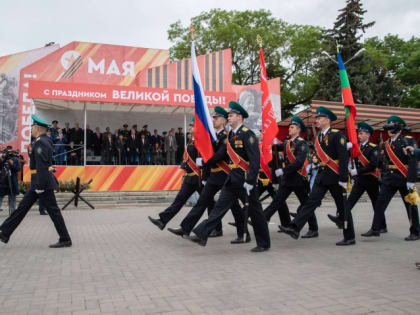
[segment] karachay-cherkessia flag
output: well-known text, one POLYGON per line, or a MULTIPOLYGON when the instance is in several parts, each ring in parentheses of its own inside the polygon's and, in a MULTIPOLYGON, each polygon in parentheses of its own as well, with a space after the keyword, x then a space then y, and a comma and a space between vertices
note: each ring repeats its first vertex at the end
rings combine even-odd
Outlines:
POLYGON ((345 67, 340 53, 338 51, 337 55, 339 74, 341 84, 342 94, 342 101, 344 105, 345 109, 345 115, 347 134, 348 139, 352 144, 352 157, 354 158, 358 156, 361 152, 358 144, 358 140, 357 133, 355 127, 355 120, 357 111, 354 102, 350 85, 345 67))
POLYGON ((195 53, 195 48, 194 41, 191 42, 191 53, 193 85, 194 90, 195 104, 194 138, 194 142, 195 146, 203 158, 204 162, 207 162, 213 155, 213 151, 212 142, 216 142, 216 136, 209 110, 206 103, 206 99, 203 90, 195 53))
POLYGON ((267 165, 272 159, 272 144, 274 139, 278 133, 278 127, 276 121, 274 112, 269 92, 266 72, 266 68, 263 50, 261 46, 260 48, 259 54, 260 60, 260 71, 262 98, 262 121, 261 154, 262 154, 261 161, 267 165))

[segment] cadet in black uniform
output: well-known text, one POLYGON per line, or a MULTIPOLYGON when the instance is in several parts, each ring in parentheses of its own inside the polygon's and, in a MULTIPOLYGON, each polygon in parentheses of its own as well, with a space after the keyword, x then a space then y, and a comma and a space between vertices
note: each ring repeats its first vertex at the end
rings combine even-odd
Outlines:
MULTIPOLYGON (((228 115, 227 111, 221 107, 216 106, 213 118, 213 124, 216 131, 217 141, 213 143, 214 154, 205 164, 203 170, 203 184, 204 186, 196 205, 191 210, 181 223, 181 227, 176 229, 168 228, 169 231, 180 236, 189 235, 204 213, 206 208, 209 207, 209 216, 212 210, 209 206, 213 206, 214 197, 218 191, 222 189, 224 183, 230 170, 229 165, 229 158, 227 154, 226 147, 227 132, 225 130, 225 126, 227 121, 228 115)), ((242 210, 238 202, 239 201, 235 201, 231 208, 235 219, 237 230, 237 238, 231 242, 234 244, 249 242, 251 240, 248 234, 245 241, 243 237, 244 231, 244 220, 242 210)), ((208 237, 215 237, 223 235, 221 222, 212 232, 208 237)))
POLYGON ((30 155, 30 161, 31 183, 30 189, 26 192, 18 207, 4 222, 0 227, 0 240, 7 243, 13 232, 21 222, 35 202, 39 199, 41 203, 46 209, 59 235, 59 241, 49 246, 51 248, 71 247, 72 242, 68 232, 62 215, 55 199, 54 191, 58 186, 57 181, 52 172, 52 165, 53 145, 52 141, 46 134, 48 123, 32 114, 33 123, 32 130, 35 140, 32 144, 32 151, 30 155))
MULTIPOLYGON (((303 122, 298 116, 293 116, 289 128, 289 132, 290 140, 286 140, 281 144, 277 145, 279 149, 284 152, 284 167, 275 170, 275 176, 279 177, 280 185, 275 198, 271 203, 264 211, 265 218, 268 222, 272 215, 278 210, 280 211, 281 225, 286 226, 290 223, 290 216, 287 207, 282 206, 293 191, 297 197, 302 206, 308 198, 309 190, 309 184, 306 177, 306 163, 308 152, 308 146, 305 140, 298 135, 307 129, 303 122)), ((309 230, 302 238, 311 238, 318 237, 318 227, 315 215, 312 215, 308 221, 309 225, 309 230)))
POLYGON ((383 227, 383 223, 385 219, 385 210, 396 192, 399 191, 405 206, 410 223, 410 234, 404 239, 407 241, 419 240, 419 219, 417 206, 410 205, 403 199, 414 187, 417 177, 417 162, 415 158, 405 152, 404 147, 409 146, 415 147, 415 140, 408 136, 405 137, 401 135, 401 131, 406 125, 405 121, 397 116, 392 116, 387 119, 387 124, 385 127, 390 137, 380 148, 380 156, 378 164, 381 170, 382 178, 382 183, 379 195, 375 205, 375 211, 371 230, 361 235, 367 237, 380 236, 380 231, 383 227))
POLYGON ((203 246, 206 245, 208 236, 239 197, 243 202, 247 197, 249 201, 249 214, 254 230, 257 246, 251 250, 254 252, 262 252, 270 249, 270 238, 267 223, 263 214, 261 205, 258 199, 257 192, 255 188, 257 183, 257 176, 260 166, 260 155, 258 145, 258 140, 253 132, 243 125, 243 120, 248 117, 248 114, 242 106, 235 102, 229 102, 230 110, 228 119, 232 129, 229 134, 227 146, 227 150, 230 160, 230 166, 231 170, 221 191, 220 196, 213 210, 208 219, 200 223, 193 231, 196 236, 190 236, 191 240, 203 246))
MULTIPOLYGON (((201 171, 199 167, 196 163, 198 156, 198 152, 194 144, 194 139, 187 144, 186 150, 184 154, 184 160, 181 166, 185 172, 184 177, 181 188, 172 204, 166 209, 163 212, 159 213, 159 218, 157 219, 153 218, 149 216, 149 220, 154 224, 161 230, 163 230, 168 222, 178 213, 185 204, 191 195, 196 191, 200 194, 201 188, 201 171)), ((190 125, 189 132, 193 135, 193 125, 190 125)))
MULTIPOLYGON (((354 206, 358 201, 365 191, 367 192, 372 204, 373 210, 379 193, 379 178, 380 174, 377 167, 378 155, 378 147, 374 144, 369 142, 369 137, 374 131, 370 125, 364 122, 358 123, 358 135, 361 154, 354 159, 354 166, 356 167, 351 169, 351 174, 354 178, 354 182, 349 196, 345 204, 345 209, 348 221, 348 228, 343 230, 344 239, 336 244, 337 246, 355 245, 355 239, 354 226, 351 212, 354 206)), ((384 222, 382 226, 381 232, 386 233, 386 223, 384 222)), ((352 147, 350 141, 347 146, 348 148, 352 147)))
POLYGON ((330 128, 330 123, 337 119, 336 115, 327 108, 321 106, 317 110, 316 123, 317 127, 321 130, 315 138, 315 149, 321 161, 321 166, 316 177, 314 185, 308 199, 300 209, 291 224, 286 227, 282 226, 278 227, 293 238, 298 239, 300 231, 309 219, 314 213, 315 209, 320 206, 321 202, 328 190, 336 201, 339 216, 338 220, 344 223, 344 205, 343 190, 346 190, 348 177, 348 153, 346 147, 346 141, 344 135, 338 130, 330 128))

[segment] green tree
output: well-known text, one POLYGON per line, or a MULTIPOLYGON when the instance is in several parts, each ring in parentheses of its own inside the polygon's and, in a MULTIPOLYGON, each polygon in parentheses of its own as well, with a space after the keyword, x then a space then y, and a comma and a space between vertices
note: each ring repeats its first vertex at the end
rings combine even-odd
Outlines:
MULTIPOLYGON (((368 54, 362 54, 352 60, 346 66, 355 102, 359 103, 389 105, 397 105, 401 99, 401 87, 392 75, 382 67, 369 52, 368 54)), ((330 54, 335 54, 338 46, 341 54, 344 61, 350 60, 363 46, 361 39, 366 30, 374 25, 374 22, 364 23, 364 15, 367 11, 363 9, 360 0, 347 0, 344 8, 340 10, 333 28, 324 32, 322 39, 330 54)), ((318 66, 320 67, 319 81, 320 87, 315 97, 322 100, 341 101, 341 91, 339 78, 337 74, 337 65, 327 58, 320 59, 318 66)))
MULTIPOLYGON (((224 49, 231 49, 232 53, 233 76, 232 80, 234 84, 246 85, 258 83, 260 79, 259 74, 259 48, 256 39, 257 35, 262 36, 265 59, 267 68, 268 79, 281 76, 282 110, 287 113, 299 104, 309 104, 318 87, 317 72, 315 67, 316 61, 320 54, 321 48, 320 38, 322 30, 312 26, 290 25, 280 19, 273 17, 271 12, 265 10, 227 11, 219 9, 213 9, 192 18, 190 25, 194 25, 195 31, 196 54, 201 55, 224 49)), ((190 26, 183 26, 180 21, 170 25, 168 32, 168 39, 175 44, 170 49, 172 60, 179 60, 190 56, 191 35, 189 30, 190 26)))
POLYGON ((364 42, 367 53, 382 71, 393 78, 400 89, 398 105, 410 107, 420 107, 420 38, 413 37, 406 41, 395 35, 388 34, 383 40, 376 37, 370 38, 364 42))

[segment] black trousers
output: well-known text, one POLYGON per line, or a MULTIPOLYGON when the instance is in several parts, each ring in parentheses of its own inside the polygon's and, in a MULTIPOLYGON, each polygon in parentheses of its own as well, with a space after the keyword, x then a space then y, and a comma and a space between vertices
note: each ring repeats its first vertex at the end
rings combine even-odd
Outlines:
POLYGON ((405 202, 404 197, 409 193, 406 186, 392 186, 388 184, 382 183, 379 195, 375 205, 375 209, 372 227, 372 229, 376 231, 380 230, 383 226, 383 222, 385 222, 385 211, 391 200, 397 191, 399 191, 405 206, 408 218, 411 223, 410 229, 410 234, 419 235, 419 219, 418 210, 417 206, 412 206, 405 202))
POLYGON ((42 193, 38 195, 33 189, 29 189, 25 194, 18 207, 3 223, 0 227, 0 229, 6 237, 10 237, 14 231, 24 218, 30 209, 33 205, 39 198, 40 202, 46 209, 50 217, 53 222, 59 236, 59 241, 67 241, 71 240, 64 221, 63 217, 59 208, 56 201, 55 195, 53 190, 47 190, 42 193))
MULTIPOLYGON (((308 192, 306 187, 290 187, 282 185, 279 188, 275 197, 269 206, 264 210, 264 216, 268 222, 277 210, 279 212, 280 220, 281 225, 288 226, 291 222, 289 210, 286 201, 292 192, 294 192, 302 206, 308 199, 308 192)), ((313 231, 318 231, 318 227, 316 218, 314 214, 308 219, 309 229, 313 231)), ((297 212, 301 212, 301 208, 299 207, 297 212)))
MULTIPOLYGON (((186 234, 190 234, 194 227, 198 222, 201 218, 205 211, 206 207, 209 209, 209 217, 214 209, 214 197, 219 190, 224 186, 222 185, 217 185, 210 182, 207 182, 202 191, 196 205, 194 206, 181 223, 181 227, 186 234)), ((243 212, 240 206, 238 201, 236 200, 233 204, 231 208, 232 213, 234 217, 236 224, 238 237, 242 237, 244 232, 244 221, 243 212)), ((220 231, 222 230, 222 224, 221 220, 215 228, 215 230, 220 231)))
MULTIPOLYGON (((193 231, 201 239, 206 240, 211 232, 223 218, 226 213, 233 205, 238 198, 244 201, 246 197, 245 189, 232 186, 229 182, 226 182, 222 189, 218 200, 208 219, 201 222, 193 231)), ((257 190, 254 187, 248 197, 249 204, 248 213, 252 223, 256 240, 258 246, 266 248, 270 248, 270 239, 267 222, 266 221, 262 209, 261 203, 259 202, 257 190)))
MULTIPOLYGON (((379 193, 379 181, 372 175, 359 176, 356 180, 355 180, 351 191, 345 204, 345 209, 347 216, 348 221, 348 225, 347 229, 343 229, 343 233, 344 239, 349 240, 355 238, 354 225, 351 211, 356 203, 357 203, 364 192, 367 192, 372 204, 372 208, 375 209, 375 204, 377 200, 379 193)), ((381 229, 386 227, 386 222, 384 216, 384 220, 381 225, 381 229)))
POLYGON ((301 207, 291 224, 296 227, 299 232, 303 227, 314 214, 314 210, 321 205, 321 202, 327 191, 329 191, 334 199, 336 204, 339 217, 339 220, 344 221, 344 207, 343 188, 337 184, 329 185, 324 185, 315 182, 307 200, 301 207))
POLYGON ((269 184, 264 186, 259 180, 257 186, 257 192, 260 199, 266 190, 273 200, 276 194, 276 190, 275 192, 274 188, 270 182, 269 184))
POLYGON ((195 191, 200 192, 201 189, 197 183, 192 184, 184 180, 181 186, 181 188, 172 204, 166 209, 163 212, 159 213, 160 220, 166 225, 176 214, 178 214, 189 198, 195 191))
MULTIPOLYGON (((279 208, 274 210, 270 215, 268 215, 263 211, 267 221, 268 223, 270 219, 275 212, 277 210, 279 214, 281 224, 283 225, 287 225, 291 222, 290 218, 289 209, 286 202, 283 202, 283 203, 279 208)), ((261 199, 262 194, 266 191, 267 191, 271 198, 274 200, 276 196, 276 192, 273 187, 271 183, 267 185, 266 186, 262 185, 260 181, 258 181, 257 189, 259 198, 261 199)))

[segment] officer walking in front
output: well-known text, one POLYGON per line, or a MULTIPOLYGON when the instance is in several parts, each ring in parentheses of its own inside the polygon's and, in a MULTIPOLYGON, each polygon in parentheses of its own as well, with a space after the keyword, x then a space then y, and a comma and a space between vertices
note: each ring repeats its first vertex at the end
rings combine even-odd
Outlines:
MULTIPOLYGON (((355 236, 353 220, 351 211, 362 195, 367 192, 372 204, 373 210, 379 193, 379 180, 380 174, 377 167, 378 155, 378 147, 369 141, 370 136, 373 134, 374 130, 367 122, 362 122, 357 125, 360 150, 360 155, 354 159, 354 168, 352 167, 350 172, 354 179, 354 182, 349 196, 345 204, 345 209, 348 221, 348 228, 342 230, 344 238, 339 242, 335 244, 339 246, 354 245, 355 243, 355 236)), ((386 233, 386 223, 384 222, 381 229, 381 233, 386 233)), ((351 149, 352 145, 349 141, 347 147, 351 149)))
MULTIPOLYGON (((280 214, 280 218, 286 216, 286 219, 281 220, 281 225, 286 226, 290 223, 290 216, 287 207, 282 206, 293 191, 297 197, 302 206, 308 198, 309 190, 309 184, 306 177, 306 171, 308 150, 308 146, 305 140, 299 136, 301 132, 305 131, 306 127, 300 117, 294 116, 291 120, 289 127, 289 139, 278 145, 279 149, 284 152, 284 167, 275 170, 275 176, 279 177, 280 185, 274 200, 270 204, 264 211, 265 218, 268 222, 272 215, 278 210, 287 213, 280 214)), ((318 237, 318 227, 316 218, 314 214, 308 221, 309 225, 309 231, 301 238, 313 238, 318 237)))
MULTIPOLYGON (((214 201, 214 197, 222 188, 230 171, 228 163, 229 159, 226 149, 227 132, 225 130, 225 126, 227 121, 228 115, 227 111, 221 107, 216 106, 214 110, 213 121, 214 128, 216 132, 217 139, 213 144, 214 155, 205 163, 203 170, 203 184, 204 186, 196 205, 194 206, 181 223, 180 228, 168 228, 168 231, 180 236, 189 235, 204 213, 206 208, 210 209, 209 214, 210 216, 214 201)), ((239 202, 235 201, 231 208, 235 219, 237 230, 237 238, 230 243, 237 244, 251 241, 249 235, 246 236, 245 241, 243 236, 244 232, 244 220, 239 202)), ((221 221, 216 228, 210 233, 209 237, 223 236, 222 225, 221 221)))
POLYGON ((347 187, 348 171, 348 153, 346 147, 346 141, 344 135, 338 130, 330 128, 331 121, 337 120, 336 115, 329 109, 322 106, 317 108, 316 124, 320 131, 315 138, 315 148, 317 155, 321 161, 321 166, 315 180, 315 183, 307 201, 303 204, 295 217, 289 226, 279 226, 280 230, 286 233, 294 239, 298 239, 300 231, 314 213, 315 209, 320 206, 321 202, 328 190, 336 201, 339 217, 337 218, 338 222, 344 222, 344 200, 343 195, 347 187))
MULTIPOLYGON (((161 230, 163 230, 168 222, 180 211, 192 194, 196 191, 199 193, 201 192, 201 169, 197 164, 198 152, 194 144, 194 140, 192 140, 187 144, 187 148, 184 152, 184 160, 181 166, 185 172, 181 188, 172 204, 166 209, 159 214, 159 218, 153 218, 149 216, 149 220, 161 230)), ((193 126, 190 124, 190 133, 193 134, 193 126)))
POLYGON ((257 192, 255 188, 257 183, 257 177, 260 166, 260 154, 258 146, 258 140, 253 132, 243 125, 243 120, 248 117, 248 113, 239 103, 231 101, 229 105, 230 110, 228 118, 229 123, 232 128, 227 141, 227 150, 230 161, 230 172, 222 189, 218 200, 208 219, 200 223, 193 231, 195 235, 189 237, 192 241, 197 243, 202 246, 206 245, 208 236, 215 227, 219 224, 223 217, 239 197, 243 202, 249 199, 249 214, 253 227, 257 245, 252 251, 255 252, 261 252, 269 250, 270 246, 270 239, 267 222, 264 217, 261 204, 258 199, 257 192))
POLYGON ((52 167, 53 144, 52 141, 46 134, 48 123, 32 114, 33 123, 32 128, 32 134, 35 138, 30 156, 31 187, 25 194, 18 207, 3 223, 0 227, 0 241, 7 243, 11 235, 24 218, 34 203, 39 199, 46 209, 59 235, 59 241, 49 246, 51 248, 71 247, 72 242, 68 232, 61 212, 57 204, 54 192, 57 188, 58 184, 56 179, 51 171, 52 167))
POLYGON ((419 229, 419 220, 418 209, 416 205, 411 205, 403 199, 409 192, 413 190, 417 177, 417 159, 404 149, 408 146, 415 147, 415 142, 413 138, 409 136, 401 136, 402 129, 406 127, 405 121, 397 116, 390 116, 387 120, 384 129, 388 131, 389 139, 381 146, 380 151, 379 165, 382 175, 382 183, 378 198, 375 205, 375 211, 371 230, 361 235, 367 237, 379 237, 385 221, 385 211, 391 200, 398 190, 405 205, 410 224, 410 234, 404 239, 408 241, 420 240, 419 229))

